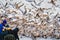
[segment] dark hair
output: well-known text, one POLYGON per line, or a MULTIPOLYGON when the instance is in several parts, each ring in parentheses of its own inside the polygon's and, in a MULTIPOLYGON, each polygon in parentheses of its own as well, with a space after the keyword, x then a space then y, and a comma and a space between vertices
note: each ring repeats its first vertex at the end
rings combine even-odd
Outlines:
POLYGON ((7 24, 7 21, 5 20, 2 21, 4 22, 2 23, 7 24))

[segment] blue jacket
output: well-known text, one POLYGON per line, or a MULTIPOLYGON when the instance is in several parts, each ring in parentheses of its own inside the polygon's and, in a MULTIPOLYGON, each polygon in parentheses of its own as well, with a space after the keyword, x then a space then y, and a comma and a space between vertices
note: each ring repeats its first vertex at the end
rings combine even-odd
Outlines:
POLYGON ((4 25, 0 24, 0 34, 2 32, 3 26, 4 25))

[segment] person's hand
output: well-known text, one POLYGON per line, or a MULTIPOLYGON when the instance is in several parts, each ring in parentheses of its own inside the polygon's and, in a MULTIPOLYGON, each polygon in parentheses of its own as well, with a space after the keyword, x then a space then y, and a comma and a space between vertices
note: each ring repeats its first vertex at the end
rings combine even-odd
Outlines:
POLYGON ((6 30, 11 30, 11 28, 6 28, 6 30))
POLYGON ((4 31, 5 31, 5 29, 1 30, 4 31))
POLYGON ((11 28, 5 27, 4 26, 3 31, 6 30, 11 30, 11 28))
POLYGON ((5 29, 6 29, 6 27, 2 28, 5 29))

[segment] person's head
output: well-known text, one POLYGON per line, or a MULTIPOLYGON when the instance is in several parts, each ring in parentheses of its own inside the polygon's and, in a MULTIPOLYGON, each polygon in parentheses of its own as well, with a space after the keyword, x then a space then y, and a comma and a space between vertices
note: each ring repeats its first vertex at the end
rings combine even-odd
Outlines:
POLYGON ((7 21, 5 20, 3 20, 3 24, 7 24, 7 21))

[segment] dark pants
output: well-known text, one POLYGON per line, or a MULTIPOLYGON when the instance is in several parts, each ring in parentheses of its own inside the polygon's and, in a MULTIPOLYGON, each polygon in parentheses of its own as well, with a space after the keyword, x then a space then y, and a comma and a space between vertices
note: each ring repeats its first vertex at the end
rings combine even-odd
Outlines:
POLYGON ((19 39, 18 34, 19 29, 18 28, 14 28, 16 29, 10 31, 10 33, 14 35, 16 39, 19 39))
POLYGON ((5 32, 1 32, 0 35, 0 40, 3 40, 4 35, 8 34, 8 32, 6 30, 5 32))
POLYGON ((17 28, 16 28, 12 31, 16 39, 19 39, 18 34, 19 29, 17 28))
POLYGON ((19 40, 18 34, 17 34, 19 30, 20 29, 16 28, 13 30, 2 32, 0 34, 0 40, 3 40, 4 35, 11 34, 13 34, 17 40, 18 38, 19 40))

